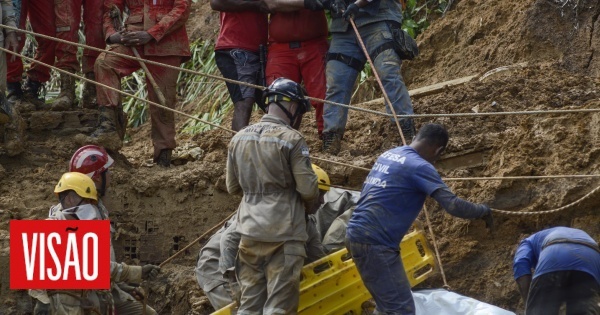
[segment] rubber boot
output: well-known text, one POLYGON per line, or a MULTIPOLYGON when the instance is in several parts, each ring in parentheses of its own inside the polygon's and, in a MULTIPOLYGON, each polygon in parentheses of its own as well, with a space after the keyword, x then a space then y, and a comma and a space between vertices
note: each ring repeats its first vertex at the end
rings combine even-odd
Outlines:
MULTIPOLYGON (((82 91, 82 97, 79 105, 83 108, 92 109, 97 109, 98 107, 96 97, 96 86, 95 84, 84 81, 82 91)), ((95 81, 95 76, 94 72, 89 72, 85 74, 85 78, 95 81)))
POLYGON ((171 163, 172 150, 170 149, 162 149, 160 152, 158 157, 154 159, 154 162, 158 165, 164 167, 170 167, 171 163))
POLYGON ((119 108, 112 106, 99 106, 99 114, 96 129, 89 137, 84 135, 80 134, 75 137, 75 141, 81 145, 86 144, 94 144, 105 147, 107 150, 118 151, 122 146, 122 138, 118 130, 120 122, 117 113, 119 111, 123 112, 119 108))
POLYGON ((322 152, 328 153, 333 155, 337 155, 339 152, 341 148, 341 136, 338 134, 334 132, 324 132, 322 135, 323 139, 323 143, 322 152))
POLYGON ((60 73, 60 94, 56 97, 52 103, 51 108, 52 111, 64 111, 71 110, 75 101, 75 82, 74 77, 63 73, 60 73))
POLYGON ((37 110, 44 110, 50 107, 45 104, 44 99, 41 95, 41 91, 43 86, 43 84, 28 77, 25 82, 24 87, 24 99, 23 103, 28 103, 34 105, 37 110))

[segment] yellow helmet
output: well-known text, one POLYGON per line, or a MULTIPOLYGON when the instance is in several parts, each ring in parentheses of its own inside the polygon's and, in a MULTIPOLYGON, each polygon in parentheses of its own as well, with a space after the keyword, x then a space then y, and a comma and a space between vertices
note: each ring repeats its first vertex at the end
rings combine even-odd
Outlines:
POLYGON ((54 192, 57 195, 62 192, 72 190, 78 195, 82 198, 91 199, 97 202, 97 191, 94 183, 92 179, 84 174, 76 172, 68 172, 63 174, 61 178, 55 187, 54 192))
POLYGON ((325 191, 329 191, 330 189, 330 180, 328 174, 321 168, 314 164, 312 164, 313 171, 316 173, 318 180, 318 188, 325 191))

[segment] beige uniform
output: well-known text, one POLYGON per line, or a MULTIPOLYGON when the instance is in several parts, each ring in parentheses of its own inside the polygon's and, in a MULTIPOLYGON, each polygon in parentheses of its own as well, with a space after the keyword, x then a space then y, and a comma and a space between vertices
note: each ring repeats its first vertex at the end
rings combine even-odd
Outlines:
MULTIPOLYGON (((14 9, 12 5, 12 0, 0 0, 0 15, 2 18, 2 24, 16 28, 16 20, 15 13, 14 9)), ((7 72, 6 56, 4 52, 0 52, 0 92, 5 94, 6 88, 6 78, 7 72)), ((4 47, 4 35, 15 31, 5 29, 3 28, 0 32, 0 47, 4 47)))
MULTIPOLYGON (((60 291, 49 291, 48 294, 53 314, 63 314, 74 315, 83 314, 81 303, 82 298, 89 299, 97 308, 108 302, 113 305, 116 313, 120 315, 137 315, 143 313, 143 304, 135 299, 128 293, 120 289, 117 283, 123 282, 130 283, 141 283, 142 270, 140 266, 129 266, 123 263, 119 263, 115 262, 115 255, 111 236, 110 251, 110 256, 111 288, 110 292, 104 292, 100 293, 92 291, 71 291, 66 294, 61 294, 60 291), (99 303, 102 298, 104 303, 99 303)), ((49 215, 49 219, 65 220, 73 218, 67 217, 63 214, 61 205, 58 204, 50 208, 49 215)), ((100 199, 93 215, 95 220, 103 220, 108 219, 108 212, 100 199)), ((155 310, 146 305, 146 315, 153 315, 157 314, 155 310)), ((44 299, 42 294, 40 299, 43 303, 47 303, 44 299)), ((85 219, 91 219, 91 215, 87 214, 85 219)), ((105 309, 100 309, 102 313, 109 312, 105 309)))
POLYGON ((241 291, 241 297, 238 315, 251 314, 296 314, 298 305, 300 273, 306 255, 304 244, 307 239, 304 203, 318 198, 317 178, 311 166, 308 147, 301 133, 288 126, 284 120, 267 114, 258 123, 240 130, 232 139, 229 146, 227 164, 227 187, 230 194, 243 193, 243 198, 238 209, 237 231, 242 235, 235 269, 241 291))

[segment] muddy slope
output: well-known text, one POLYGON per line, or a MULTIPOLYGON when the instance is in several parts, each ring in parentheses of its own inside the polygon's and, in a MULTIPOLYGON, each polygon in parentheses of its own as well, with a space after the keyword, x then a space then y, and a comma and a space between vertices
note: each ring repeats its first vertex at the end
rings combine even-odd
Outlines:
MULTIPOLYGON (((410 89, 486 71, 492 68, 520 62, 529 62, 526 68, 504 72, 432 95, 413 99, 416 113, 505 112, 533 110, 600 108, 600 64, 597 53, 600 6, 596 1, 567 1, 564 7, 551 0, 468 1, 456 1, 448 15, 436 21, 419 39, 422 57, 404 65, 404 74, 410 89)), ((179 146, 195 158, 181 159, 177 166, 167 170, 148 166, 152 151, 148 125, 129 131, 130 140, 116 157, 112 190, 107 199, 119 232, 116 247, 120 260, 134 263, 162 261, 236 209, 240 199, 225 192, 224 171, 229 132, 216 130, 195 136, 178 135, 179 146)), ((437 166, 444 177, 501 176, 574 174, 600 174, 600 113, 575 114, 417 119, 417 125, 429 122, 444 123, 451 132, 451 142, 445 157, 437 166)), ((523 306, 511 275, 511 259, 519 239, 544 227, 562 225, 581 228, 600 240, 600 198, 594 196, 575 208, 544 216, 496 216, 496 232, 490 236, 482 222, 457 219, 446 214, 433 202, 427 203, 449 286, 455 291, 520 313, 523 306)), ((17 158, 0 157, 0 265, 8 266, 8 219, 44 218, 49 206, 56 202, 52 190, 77 146, 71 140, 74 134, 92 126, 96 115, 93 111, 63 113, 36 113, 26 117, 29 123, 27 150, 17 158)), ((545 179, 541 180, 465 181, 447 182, 459 196, 497 208, 518 211, 548 210, 573 202, 600 184, 600 179, 545 179)), ((386 118, 351 111, 341 154, 337 158, 321 154, 312 116, 306 118, 302 129, 315 156, 366 167, 371 165, 379 153, 398 144, 399 137, 386 118)), ((150 303, 162 314, 207 314, 212 310, 195 282, 193 269, 199 245, 167 266, 159 279, 145 285, 150 293, 150 303)), ((0 286, 0 314, 25 314, 31 311, 31 302, 24 291, 8 291, 8 268, 2 268, 0 286)), ((359 189, 367 172, 347 167, 318 163, 330 173, 333 183, 359 189)), ((194 21, 201 38, 210 38, 217 22, 207 3, 195 4, 194 21)), ((424 282, 423 287, 441 287, 443 283, 439 274, 424 282)), ((381 106, 373 105, 371 109, 382 110, 381 106)), ((261 116, 255 112, 253 122, 261 116)))

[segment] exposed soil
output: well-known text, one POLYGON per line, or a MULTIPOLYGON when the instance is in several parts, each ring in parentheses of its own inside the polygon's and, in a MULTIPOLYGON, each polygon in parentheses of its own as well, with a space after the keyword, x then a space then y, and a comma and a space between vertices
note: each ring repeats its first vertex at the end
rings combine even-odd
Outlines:
MULTIPOLYGON (((428 96, 413 99, 416 113, 503 112, 533 110, 600 108, 600 59, 598 50, 600 34, 600 4, 596 1, 562 1, 540 0, 507 0, 503 1, 457 0, 446 16, 437 20, 418 40, 422 55, 417 60, 405 63, 404 74, 410 89, 461 77, 520 62, 528 62, 527 67, 497 73, 481 81, 477 80, 428 96)), ((227 195, 224 184, 226 150, 231 134, 220 129, 193 136, 178 135, 181 159, 170 170, 148 165, 152 154, 149 125, 129 131, 130 140, 116 157, 108 205, 119 232, 116 247, 119 259, 135 263, 148 262, 159 263, 237 209, 239 198, 227 195)), ((578 113, 574 114, 416 119, 417 125, 429 122, 444 123, 452 134, 446 157, 436 165, 443 177, 600 174, 600 113, 578 113)), ((512 259, 518 240, 547 226, 564 225, 583 229, 600 241, 600 198, 594 196, 574 208, 550 215, 520 216, 495 215, 496 229, 494 235, 488 234, 483 222, 458 219, 447 214, 434 202, 427 202, 448 283, 453 291, 520 313, 523 308, 512 275, 512 259)), ((31 302, 24 291, 8 291, 8 219, 45 218, 48 207, 57 202, 51 191, 60 175, 67 170, 68 160, 76 148, 71 135, 91 127, 95 112, 80 113, 36 113, 27 117, 29 125, 26 151, 17 158, 0 156, 0 268, 0 314, 25 314, 31 311, 31 302)), ((533 211, 553 209, 577 200, 600 184, 600 179, 580 179, 506 180, 498 181, 448 181, 449 186, 461 197, 478 202, 485 202, 494 208, 518 211, 533 211)), ((368 168, 381 152, 398 144, 399 136, 386 117, 351 111, 341 153, 336 157, 321 154, 312 114, 306 117, 302 130, 315 156, 368 168)), ((164 268, 161 278, 146 285, 150 292, 150 304, 162 314, 208 314, 211 309, 196 282, 193 272, 199 245, 164 268)), ((195 38, 213 38, 218 28, 218 15, 210 11, 209 3, 197 3, 188 27, 195 38)), ((327 170, 334 184, 359 189, 366 175, 366 171, 324 163, 317 163, 327 170)), ((441 287, 443 282, 439 272, 419 287, 441 287)), ((372 104, 371 109, 383 111, 382 106, 372 104)), ((261 114, 255 111, 252 121, 257 121, 261 114)), ((230 120, 226 119, 223 125, 229 127, 230 120)))

